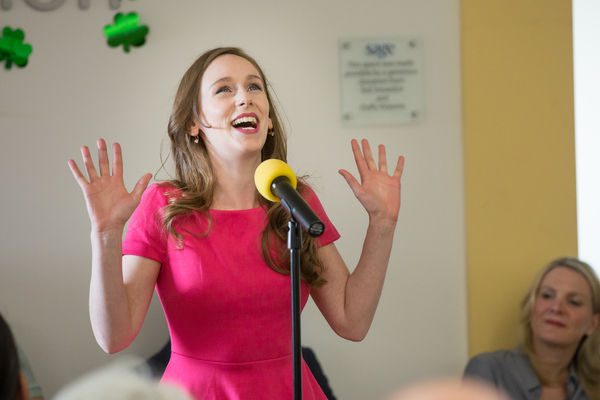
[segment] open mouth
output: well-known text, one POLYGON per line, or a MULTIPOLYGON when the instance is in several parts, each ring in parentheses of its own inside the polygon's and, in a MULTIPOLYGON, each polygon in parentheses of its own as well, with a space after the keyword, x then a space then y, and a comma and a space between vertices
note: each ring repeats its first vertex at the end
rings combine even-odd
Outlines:
POLYGON ((256 117, 250 116, 246 116, 244 117, 238 118, 232 121, 231 125, 235 128, 245 130, 252 130, 257 129, 258 125, 258 122, 256 117))

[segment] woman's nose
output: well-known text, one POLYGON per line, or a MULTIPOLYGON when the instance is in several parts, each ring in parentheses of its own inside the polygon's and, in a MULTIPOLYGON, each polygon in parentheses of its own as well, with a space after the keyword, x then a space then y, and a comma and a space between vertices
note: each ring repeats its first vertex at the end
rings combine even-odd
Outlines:
POLYGON ((558 314, 562 313, 564 310, 564 305, 562 300, 560 299, 556 299, 552 302, 551 307, 551 311, 558 314))
POLYGON ((237 96, 236 103, 237 106, 248 106, 252 104, 252 101, 249 93, 245 91, 241 91, 237 96))

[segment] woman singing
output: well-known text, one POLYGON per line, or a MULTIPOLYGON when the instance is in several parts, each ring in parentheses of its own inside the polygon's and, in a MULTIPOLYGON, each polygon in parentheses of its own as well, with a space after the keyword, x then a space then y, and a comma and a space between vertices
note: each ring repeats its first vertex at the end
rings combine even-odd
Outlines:
MULTIPOLYGON (((99 166, 95 168, 87 147, 81 148, 87 179, 72 159, 68 163, 84 194, 92 226, 92 275, 90 293, 90 312, 95 339, 108 354, 126 348, 140 332, 155 286, 168 321, 173 352, 162 380, 178 383, 198 399, 277 399, 292 398, 292 378, 291 303, 289 289, 289 255, 285 241, 289 217, 279 203, 268 202, 259 195, 254 184, 254 172, 262 161, 273 158, 287 161, 286 138, 263 71, 251 57, 238 48, 217 48, 202 54, 186 72, 179 85, 168 128, 175 171, 175 179, 146 188, 152 175, 143 176, 130 194, 123 185, 121 148, 113 144, 113 165, 111 174, 105 141, 98 139, 99 166), (122 242, 123 227, 130 218, 126 239, 122 242)), ((325 224, 325 233, 316 240, 303 234, 301 299, 304 306, 310 294, 333 330, 343 338, 360 342, 368 332, 378 304, 391 251, 400 205, 400 181, 405 160, 400 156, 394 170, 388 174, 385 147, 379 146, 377 163, 366 139, 361 146, 353 139, 352 146, 361 182, 344 169, 340 172, 370 217, 360 261, 351 274, 333 243, 340 237, 314 192, 302 182, 297 189, 325 224)), ((303 399, 326 399, 305 364, 303 363, 303 399)))

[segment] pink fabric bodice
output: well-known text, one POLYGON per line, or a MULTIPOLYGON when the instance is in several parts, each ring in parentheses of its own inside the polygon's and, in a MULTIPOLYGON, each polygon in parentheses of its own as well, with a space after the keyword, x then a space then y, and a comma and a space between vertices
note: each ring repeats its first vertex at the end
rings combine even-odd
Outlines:
MULTIPOLYGON (((261 235, 267 222, 263 208, 230 211, 210 210, 211 224, 209 233, 205 235, 209 222, 205 215, 197 213, 183 219, 177 229, 184 234, 183 250, 179 249, 173 239, 168 237, 161 228, 162 208, 169 202, 165 192, 173 191, 169 186, 152 185, 146 191, 130 222, 122 253, 150 258, 162 264, 156 287, 167 319, 172 341, 172 358, 162 379, 180 384, 198 399, 276 399, 292 398, 292 357, 290 276, 274 272, 264 261, 260 250, 261 235)), ((326 225, 325 234, 317 240, 320 247, 338 239, 339 235, 327 217, 314 192, 308 189, 307 201, 326 225)), ((303 370, 303 399, 326 399, 305 364, 303 370)), ((303 308, 311 291, 308 285, 301 283, 301 302, 303 308)))

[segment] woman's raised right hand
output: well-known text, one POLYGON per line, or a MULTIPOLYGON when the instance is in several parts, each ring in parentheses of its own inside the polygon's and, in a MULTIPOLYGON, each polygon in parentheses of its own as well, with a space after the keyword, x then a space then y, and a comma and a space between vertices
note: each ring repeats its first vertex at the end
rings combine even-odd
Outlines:
POLYGON ((118 143, 113 143, 113 164, 111 176, 106 144, 103 139, 99 139, 97 143, 99 164, 99 174, 96 169, 87 146, 82 147, 82 156, 88 179, 82 173, 74 160, 69 160, 69 166, 75 178, 83 191, 92 226, 92 230, 96 232, 107 232, 115 229, 122 230, 139 203, 142 195, 153 174, 145 174, 137 183, 131 193, 126 190, 123 180, 123 167, 121 149, 118 143))

